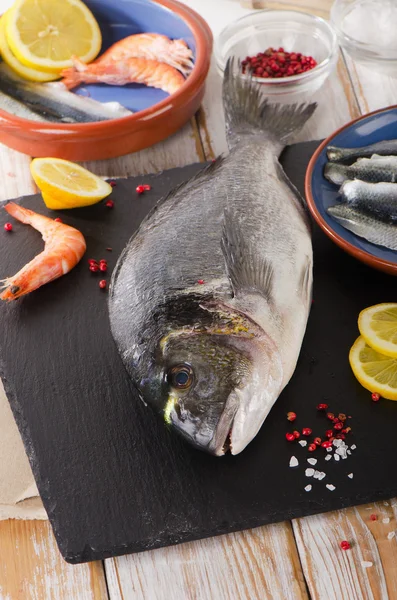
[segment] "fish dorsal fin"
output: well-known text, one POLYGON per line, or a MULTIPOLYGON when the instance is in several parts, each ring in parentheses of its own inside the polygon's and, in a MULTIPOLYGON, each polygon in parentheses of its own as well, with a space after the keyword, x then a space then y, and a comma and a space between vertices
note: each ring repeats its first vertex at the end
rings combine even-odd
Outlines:
POLYGON ((272 296, 274 272, 271 263, 259 255, 244 238, 241 232, 239 225, 234 221, 230 212, 227 209, 224 214, 223 228, 221 242, 221 246, 225 261, 227 274, 232 286, 233 292, 235 296, 243 290, 258 293, 265 297, 267 301, 272 302, 272 296))

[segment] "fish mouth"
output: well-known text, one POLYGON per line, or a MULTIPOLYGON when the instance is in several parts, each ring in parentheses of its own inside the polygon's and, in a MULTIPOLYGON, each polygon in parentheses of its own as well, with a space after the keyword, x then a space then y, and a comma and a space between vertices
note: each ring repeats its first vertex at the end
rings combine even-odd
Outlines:
POLYGON ((222 414, 220 418, 213 437, 208 447, 208 451, 216 456, 222 456, 228 453, 233 454, 232 442, 233 424, 240 404, 238 394, 234 391, 229 395, 222 414))

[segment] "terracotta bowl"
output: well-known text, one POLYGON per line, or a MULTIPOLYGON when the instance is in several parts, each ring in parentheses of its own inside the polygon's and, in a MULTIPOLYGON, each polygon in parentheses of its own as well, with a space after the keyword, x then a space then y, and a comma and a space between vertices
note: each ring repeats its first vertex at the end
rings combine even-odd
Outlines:
POLYGON ((129 109, 136 111, 133 115, 108 121, 83 124, 69 124, 39 123, 15 116, 0 110, 0 141, 7 146, 34 157, 53 156, 77 161, 106 159, 141 150, 166 138, 181 128, 197 111, 203 98, 205 81, 209 68, 212 49, 212 34, 207 24, 196 12, 174 0, 124 0, 116 3, 112 0, 87 0, 86 3, 98 20, 103 36, 103 50, 120 39, 132 34, 147 31, 165 34, 172 38, 184 38, 194 53, 194 68, 180 89, 170 96, 162 91, 135 84, 124 86, 89 85, 75 91, 83 95, 88 93, 94 99, 104 101, 118 101, 129 109))
POLYGON ((326 180, 323 174, 324 167, 327 162, 326 150, 329 145, 344 147, 360 147, 390 139, 397 139, 397 105, 389 108, 373 112, 350 122, 329 136, 319 147, 314 154, 307 168, 305 182, 306 199, 312 216, 328 237, 344 250, 367 265, 390 274, 397 275, 397 252, 380 246, 375 245, 345 229, 326 213, 326 209, 338 202, 338 187, 326 180))

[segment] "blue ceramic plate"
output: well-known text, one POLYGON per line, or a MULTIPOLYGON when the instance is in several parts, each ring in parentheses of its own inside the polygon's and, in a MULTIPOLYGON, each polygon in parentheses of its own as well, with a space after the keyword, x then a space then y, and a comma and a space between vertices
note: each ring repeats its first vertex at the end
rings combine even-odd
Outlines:
MULTIPOLYGON (((195 39, 193 33, 184 21, 176 14, 167 8, 148 0, 84 0, 87 5, 93 13, 100 26, 103 42, 100 55, 116 42, 130 35, 145 32, 163 34, 172 39, 184 39, 196 58, 195 39)), ((125 86, 111 86, 103 84, 84 84, 74 90, 77 94, 89 96, 101 102, 116 101, 133 112, 143 110, 152 106, 168 97, 166 92, 139 84, 132 84, 125 86)))
POLYGON ((390 139, 397 139, 397 107, 390 107, 367 115, 349 123, 324 141, 313 156, 307 170, 305 183, 307 200, 311 213, 319 225, 329 237, 345 250, 360 260, 371 266, 390 273, 397 274, 397 252, 370 243, 345 229, 327 214, 326 209, 337 203, 338 193, 338 187, 327 181, 323 174, 324 167, 327 162, 326 149, 329 145, 341 147, 359 147, 390 139))

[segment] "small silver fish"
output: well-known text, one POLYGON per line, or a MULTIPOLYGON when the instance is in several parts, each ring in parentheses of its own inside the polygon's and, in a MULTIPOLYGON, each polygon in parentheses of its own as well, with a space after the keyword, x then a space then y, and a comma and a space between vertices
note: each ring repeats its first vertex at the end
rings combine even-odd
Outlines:
POLYGON ((142 399, 160 413, 167 425, 196 447, 219 457, 228 451, 238 455, 254 437, 295 370, 311 305, 312 273, 312 251, 310 222, 303 201, 278 162, 278 157, 290 136, 301 128, 314 111, 316 105, 274 105, 263 99, 260 86, 234 72, 232 62, 228 61, 223 84, 223 97, 230 154, 211 165, 197 176, 161 200, 130 241, 120 257, 112 276, 109 298, 109 313, 112 333, 122 360, 142 399))
POLYGON ((70 123, 84 123, 101 121, 122 117, 133 114, 129 111, 116 102, 104 103, 69 92, 61 82, 49 83, 35 83, 24 80, 12 72, 5 64, 0 63, 0 108, 12 114, 32 120, 43 122, 70 123))
POLYGON ((372 213, 380 218, 384 220, 397 220, 397 185, 394 183, 383 182, 379 183, 371 183, 358 180, 344 182, 339 192, 342 200, 351 206, 363 211, 372 213))
POLYGON ((391 182, 393 183, 397 181, 397 157, 388 157, 383 160, 378 159, 376 160, 362 158, 358 160, 350 166, 344 165, 338 163, 328 162, 324 169, 324 175, 327 180, 337 185, 342 185, 344 181, 349 180, 358 179, 365 181, 374 183, 383 182, 391 182))
POLYGON ((327 153, 328 160, 334 162, 346 162, 361 157, 369 157, 374 154, 383 155, 390 155, 397 154, 397 140, 386 140, 368 146, 355 148, 343 148, 332 146, 328 146, 327 153))
POLYGON ((348 230, 360 237, 365 239, 370 242, 393 250, 397 250, 397 224, 388 223, 377 218, 354 207, 349 206, 346 204, 338 204, 327 209, 327 213, 331 216, 341 225, 348 230))

